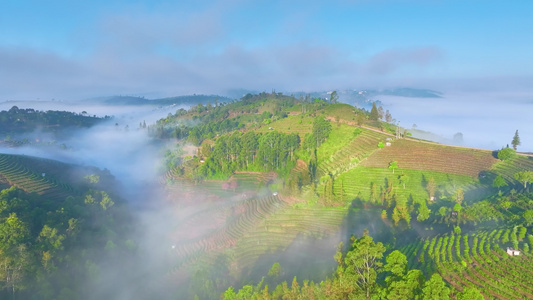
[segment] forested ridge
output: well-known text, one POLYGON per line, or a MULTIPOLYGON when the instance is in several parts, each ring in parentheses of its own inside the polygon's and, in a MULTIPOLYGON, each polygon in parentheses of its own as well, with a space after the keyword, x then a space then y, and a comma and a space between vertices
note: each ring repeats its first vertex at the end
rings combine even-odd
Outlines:
POLYGON ((27 109, 20 109, 16 106, 13 107, 7 111, 0 111, 0 134, 8 135, 27 132, 31 132, 37 129, 47 131, 58 131, 70 128, 76 128, 91 127, 105 119, 111 117, 100 118, 95 116, 90 116, 85 112, 79 114, 65 111, 55 111, 51 110, 45 111, 41 111, 29 108, 27 109))

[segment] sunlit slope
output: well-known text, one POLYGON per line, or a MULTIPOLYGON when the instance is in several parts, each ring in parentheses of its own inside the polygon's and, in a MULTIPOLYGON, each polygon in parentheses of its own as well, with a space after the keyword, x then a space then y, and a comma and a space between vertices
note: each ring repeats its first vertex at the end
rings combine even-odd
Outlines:
POLYGON ((520 155, 506 161, 502 161, 497 163, 492 166, 491 171, 495 173, 500 174, 509 182, 514 182, 518 183, 514 178, 514 174, 518 172, 526 170, 533 171, 533 157, 529 157, 520 155))
POLYGON ((403 139, 392 141, 391 146, 378 150, 361 164, 362 166, 387 168, 392 161, 397 161, 398 169, 404 169, 423 170, 469 176, 477 179, 480 172, 489 170, 498 160, 494 158, 491 151, 456 147, 403 139))
MULTIPOLYGON (((427 191, 425 187, 430 178, 434 179, 437 185, 437 196, 441 198, 451 196, 461 187, 467 194, 469 199, 480 199, 490 191, 478 181, 481 173, 490 171, 492 167, 498 160, 494 158, 491 151, 456 147, 405 139, 396 139, 392 136, 379 131, 351 126, 333 124, 332 131, 327 141, 317 149, 318 163, 318 176, 330 174, 334 180, 334 196, 343 201, 357 198, 364 201, 370 201, 379 204, 382 193, 390 187, 392 193, 405 198, 410 197, 421 199, 429 199, 427 191), (397 168, 393 171, 388 167, 392 161, 397 161, 397 168), (383 149, 377 146, 380 142, 384 145, 383 149), (389 141, 391 146, 385 146, 389 141)), ((322 196, 325 182, 316 191, 322 196)))
POLYGON ((423 270, 428 274, 435 271, 440 273, 446 281, 460 291, 467 287, 474 287, 482 292, 486 298, 505 299, 533 299, 533 271, 529 266, 533 263, 533 259, 528 251, 521 251, 519 256, 511 256, 506 253, 507 247, 514 247, 519 249, 530 248, 524 246, 533 242, 531 231, 523 227, 512 228, 478 232, 470 235, 452 234, 440 235, 403 246, 399 250, 407 255, 410 267, 423 270))
POLYGON ((388 136, 382 133, 376 132, 366 129, 358 128, 360 132, 354 135, 355 127, 345 125, 339 126, 335 125, 327 141, 317 149, 318 163, 318 170, 320 176, 328 174, 336 175, 349 170, 355 167, 378 149, 378 143, 385 140, 388 136))
POLYGON ((412 197, 416 200, 422 200, 429 199, 425 186, 430 178, 433 178, 437 184, 437 191, 436 196, 440 198, 452 196, 460 186, 465 192, 472 191, 476 191, 482 187, 476 180, 469 176, 452 174, 432 171, 426 171, 407 169, 396 169, 394 174, 388 168, 366 167, 358 167, 342 174, 334 181, 334 189, 335 195, 341 195, 341 186, 343 191, 345 199, 352 199, 359 198, 360 200, 373 202, 377 204, 381 204, 381 194, 390 186, 395 195, 406 198, 412 197), (400 175, 407 175, 410 179, 405 182, 405 187, 400 175))

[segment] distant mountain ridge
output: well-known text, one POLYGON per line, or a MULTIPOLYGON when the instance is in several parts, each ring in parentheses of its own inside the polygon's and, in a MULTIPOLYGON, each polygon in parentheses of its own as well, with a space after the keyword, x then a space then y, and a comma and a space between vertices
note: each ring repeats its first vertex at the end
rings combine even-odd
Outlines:
MULTIPOLYGON (((149 99, 142 96, 117 96, 103 97, 88 99, 89 102, 100 103, 110 105, 163 105, 182 104, 189 105, 206 104, 209 102, 212 104, 232 101, 235 99, 239 99, 249 93, 256 93, 258 92, 242 89, 236 89, 225 92, 225 96, 221 95, 206 95, 200 94, 186 95, 162 98, 149 99)), ((370 108, 374 102, 381 106, 381 102, 375 97, 384 96, 394 96, 416 98, 442 98, 442 92, 426 89, 421 89, 401 87, 377 90, 379 89, 360 89, 338 90, 339 101, 366 108, 370 108)), ((302 97, 309 96, 312 98, 329 99, 331 91, 317 91, 313 92, 282 92, 286 95, 292 95, 296 97, 302 97)))
POLYGON ((210 102, 213 104, 216 102, 227 102, 233 100, 227 97, 216 95, 187 95, 163 98, 152 99, 148 99, 144 97, 136 96, 118 96, 104 97, 89 99, 88 101, 92 102, 105 104, 110 105, 170 105, 175 104, 196 105, 200 103, 206 104, 204 103, 210 102))
MULTIPOLYGON (((347 103, 361 108, 370 109, 374 101, 378 105, 383 105, 379 99, 379 96, 393 96, 413 98, 441 98, 443 93, 428 89, 421 89, 401 87, 400 88, 378 89, 360 89, 336 90, 339 97, 339 102, 347 103)), ((296 97, 305 97, 307 94, 313 98, 329 99, 330 95, 332 91, 323 91, 319 92, 313 92, 309 93, 301 92, 291 93, 296 97)))

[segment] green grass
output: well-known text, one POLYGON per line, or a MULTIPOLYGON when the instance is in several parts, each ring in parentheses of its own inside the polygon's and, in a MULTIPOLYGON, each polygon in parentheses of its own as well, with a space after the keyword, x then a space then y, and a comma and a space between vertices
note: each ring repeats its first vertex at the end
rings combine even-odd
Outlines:
POLYGON ((351 122, 355 122, 355 116, 354 109, 357 110, 352 106, 348 104, 341 103, 337 103, 335 104, 329 105, 324 108, 325 114, 334 118, 334 119, 338 118, 345 121, 351 122))
POLYGON ((272 122, 269 124, 264 124, 260 127, 255 130, 262 133, 274 130, 279 132, 288 133, 292 133, 299 134, 302 139, 306 133, 311 133, 312 129, 313 117, 298 115, 292 115, 285 118, 272 122), (269 129, 271 127, 274 129, 269 129))

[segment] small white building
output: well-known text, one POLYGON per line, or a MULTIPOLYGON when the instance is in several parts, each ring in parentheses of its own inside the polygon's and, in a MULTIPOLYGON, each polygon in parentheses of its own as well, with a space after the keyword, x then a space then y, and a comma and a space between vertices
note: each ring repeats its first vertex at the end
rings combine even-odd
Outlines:
POLYGON ((385 146, 391 146, 391 142, 387 142, 386 141, 385 146))
POLYGON ((519 256, 520 254, 520 250, 515 249, 508 247, 507 248, 507 254, 511 256, 519 256))

